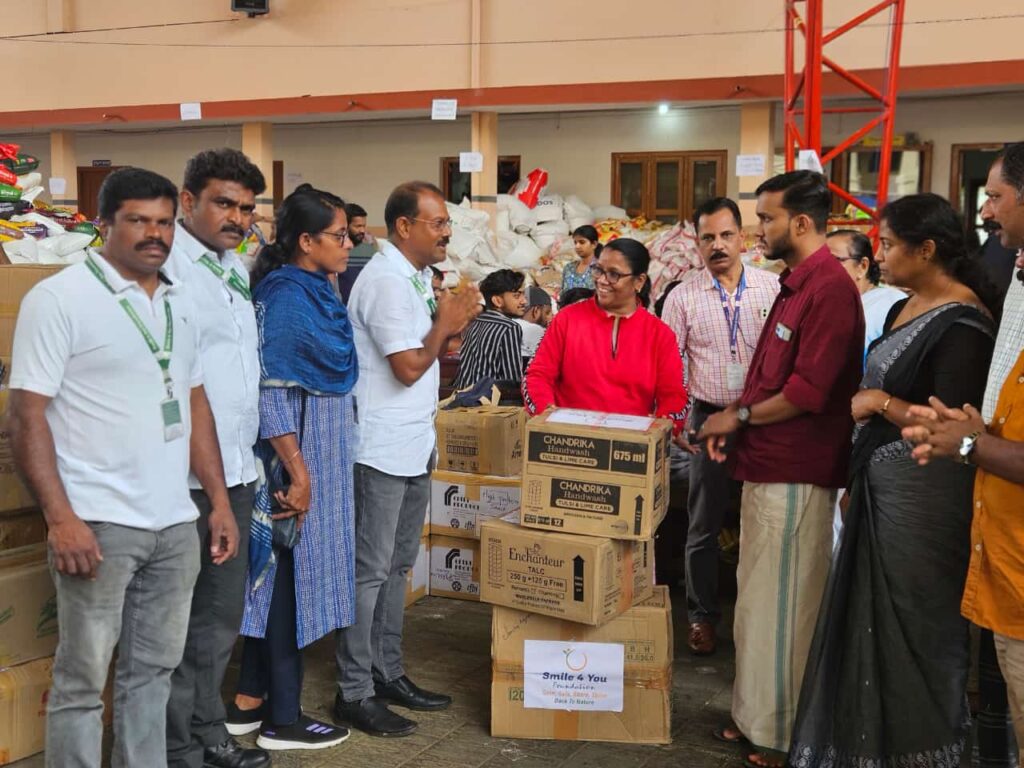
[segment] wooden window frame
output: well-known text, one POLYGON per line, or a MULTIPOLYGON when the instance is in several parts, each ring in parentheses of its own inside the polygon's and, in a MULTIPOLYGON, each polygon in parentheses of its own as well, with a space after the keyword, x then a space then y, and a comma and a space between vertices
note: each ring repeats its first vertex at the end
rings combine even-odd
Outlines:
POLYGON ((726 195, 728 150, 681 150, 676 151, 634 152, 617 152, 611 154, 611 199, 614 206, 622 207, 620 167, 622 163, 640 162, 648 167, 646 183, 641 195, 644 205, 640 214, 651 220, 661 216, 678 215, 679 221, 692 219, 694 206, 691 171, 691 163, 710 160, 717 162, 716 185, 720 195, 726 195), (659 162, 678 162, 680 166, 679 188, 680 198, 678 211, 655 208, 657 193, 657 181, 656 174, 653 170, 659 162))
MULTIPOLYGON (((983 142, 979 143, 972 143, 952 144, 951 149, 950 182, 948 199, 955 209, 968 220, 967 212, 963 212, 959 193, 962 180, 962 157, 965 152, 974 150, 995 151, 1001 151, 1006 147, 1006 143, 990 142, 983 142)), ((974 221, 974 215, 972 211, 970 221, 974 221)))
MULTIPOLYGON (((439 186, 443 193, 445 200, 448 200, 450 195, 449 172, 449 166, 455 166, 456 171, 459 163, 459 157, 455 156, 441 156, 439 163, 439 186)), ((498 157, 498 163, 507 162, 512 162, 516 164, 519 170, 520 179, 522 176, 522 164, 521 155, 502 155, 498 157)))
MULTIPOLYGON (((930 141, 898 147, 894 147, 893 151, 921 152, 921 177, 918 192, 931 192, 933 156, 934 144, 930 141)), ((844 190, 848 188, 850 151, 862 152, 872 150, 879 151, 880 147, 867 147, 860 145, 855 145, 842 153, 832 161, 831 174, 831 181, 844 190)), ((847 205, 842 199, 833 194, 833 206, 832 211, 834 215, 841 215, 845 212, 847 205)), ((828 152, 831 148, 827 148, 823 151, 828 152)))

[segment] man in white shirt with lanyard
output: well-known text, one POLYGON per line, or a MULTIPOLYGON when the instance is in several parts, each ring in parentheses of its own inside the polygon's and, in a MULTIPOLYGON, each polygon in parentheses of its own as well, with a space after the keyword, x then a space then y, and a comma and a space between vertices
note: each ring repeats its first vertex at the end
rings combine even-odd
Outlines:
POLYGON ((113 766, 166 766, 166 710, 172 673, 182 659, 192 592, 200 562, 195 505, 189 495, 188 478, 190 462, 211 501, 209 552, 214 563, 224 563, 236 555, 239 534, 229 504, 212 414, 202 384, 198 323, 192 303, 179 285, 161 271, 173 239, 177 191, 169 180, 146 170, 126 167, 107 176, 98 196, 104 249, 34 286, 22 303, 14 336, 9 425, 14 460, 46 517, 51 568, 56 585, 60 633, 47 709, 46 764, 55 768, 100 767, 102 735, 102 693, 116 645, 113 766))
POLYGON ((452 226, 442 192, 427 182, 408 182, 397 187, 386 200, 385 217, 389 238, 358 276, 348 302, 360 369, 356 390, 357 449, 354 470, 356 546, 356 623, 338 632, 336 652, 338 687, 333 714, 338 722, 376 736, 408 736, 418 725, 388 708, 389 703, 420 711, 442 710, 451 704, 451 697, 422 690, 411 681, 403 669, 401 648, 406 575, 417 556, 427 502, 435 442, 434 418, 438 400, 439 360, 450 338, 462 332, 481 309, 482 298, 478 289, 466 284, 454 296, 443 292, 436 300, 431 288, 431 265, 444 261, 452 226))
MULTIPOLYGON (((167 714, 167 757, 169 768, 266 768, 272 759, 263 749, 243 749, 228 732, 221 687, 241 623, 248 558, 249 531, 257 474, 253 448, 258 436, 260 367, 257 328, 247 272, 234 249, 244 240, 253 221, 256 199, 267 188, 263 174, 241 151, 227 148, 202 151, 187 162, 181 194, 181 218, 176 225, 173 244, 165 270, 172 279, 186 286, 195 307, 200 333, 200 353, 206 390, 214 416, 231 507, 239 530, 239 557, 220 565, 204 552, 193 596, 184 658, 174 674, 167 714)), ((200 541, 208 540, 211 502, 194 473, 189 479, 192 498, 200 513, 197 525, 200 541)))
MULTIPOLYGON (((743 241, 740 213, 735 201, 722 197, 707 201, 694 212, 699 249, 705 268, 689 277, 668 296, 662 318, 676 332, 688 371, 692 408, 689 428, 695 434, 708 416, 735 401, 743 391, 745 375, 766 317, 780 289, 777 275, 756 268, 745 269, 741 257, 743 241)), ((703 655, 713 653, 717 645, 716 625, 721 615, 718 593, 719 551, 718 539, 728 507, 738 498, 739 484, 732 480, 728 466, 713 460, 697 446, 686 446, 691 453, 688 503, 689 523, 685 551, 685 566, 689 625, 688 646, 692 654, 703 655)))

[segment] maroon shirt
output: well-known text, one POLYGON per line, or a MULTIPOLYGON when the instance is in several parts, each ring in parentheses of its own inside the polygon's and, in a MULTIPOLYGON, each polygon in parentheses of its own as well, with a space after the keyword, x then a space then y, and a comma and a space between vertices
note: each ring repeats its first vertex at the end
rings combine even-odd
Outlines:
POLYGON ((794 270, 786 270, 780 278, 781 290, 772 307, 754 353, 740 402, 750 407, 782 392, 788 401, 806 412, 792 419, 771 425, 749 426, 741 430, 737 442, 736 479, 764 483, 798 483, 836 489, 845 486, 852 432, 851 402, 862 376, 865 324, 860 294, 843 267, 824 245, 794 270))

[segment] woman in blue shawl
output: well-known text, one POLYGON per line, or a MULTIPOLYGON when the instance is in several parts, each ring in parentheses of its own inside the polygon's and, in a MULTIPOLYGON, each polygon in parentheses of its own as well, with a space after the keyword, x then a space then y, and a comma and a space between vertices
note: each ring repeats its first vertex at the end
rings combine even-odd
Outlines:
POLYGON ((302 666, 301 649, 325 635, 354 622, 353 406, 351 393, 358 373, 351 323, 329 277, 346 269, 350 247, 343 200, 303 184, 284 200, 276 219, 276 241, 261 250, 253 275, 261 360, 260 439, 255 449, 261 471, 251 529, 250 560, 242 633, 245 639, 237 697, 228 712, 228 730, 235 735, 259 729, 258 745, 267 750, 324 748, 343 742, 348 730, 311 719, 301 711, 302 666), (272 545, 272 524, 290 517, 299 525, 299 540, 292 550, 272 545))

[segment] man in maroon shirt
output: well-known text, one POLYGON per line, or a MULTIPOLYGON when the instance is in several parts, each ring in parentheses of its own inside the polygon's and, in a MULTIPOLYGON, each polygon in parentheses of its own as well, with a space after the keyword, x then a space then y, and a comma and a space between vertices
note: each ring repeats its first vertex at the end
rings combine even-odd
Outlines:
POLYGON ((748 756, 755 765, 784 765, 805 665, 831 560, 834 491, 845 484, 852 429, 850 404, 860 382, 865 328, 860 296, 839 262, 830 254, 824 237, 831 200, 824 176, 808 171, 795 171, 770 178, 757 189, 758 238, 768 258, 784 261, 787 267, 780 278, 781 290, 764 325, 740 399, 706 421, 701 432, 711 457, 723 461, 726 436, 737 432, 735 478, 744 481, 735 627, 736 667, 732 712, 736 727, 718 732, 719 737, 737 741, 744 737, 765 751, 748 756))

